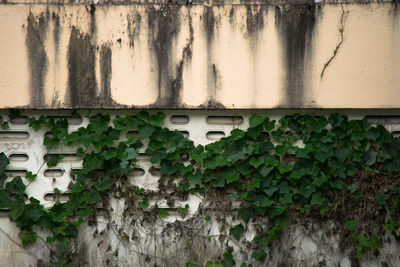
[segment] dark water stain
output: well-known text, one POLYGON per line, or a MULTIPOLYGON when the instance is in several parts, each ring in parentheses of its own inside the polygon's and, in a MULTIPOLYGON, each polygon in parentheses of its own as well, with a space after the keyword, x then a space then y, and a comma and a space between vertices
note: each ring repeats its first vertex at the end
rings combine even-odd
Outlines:
POLYGON ((183 77, 182 79, 183 74, 183 70, 184 64, 192 59, 192 46, 194 38, 194 32, 190 10, 188 10, 189 35, 188 41, 183 49, 182 54, 182 58, 178 66, 176 73, 176 78, 173 80, 172 85, 172 91, 174 96, 173 100, 175 104, 182 106, 181 101, 181 97, 180 92, 182 91, 183 77))
POLYGON ((47 71, 48 63, 48 59, 45 50, 43 41, 45 33, 47 27, 47 23, 44 23, 44 19, 40 18, 38 23, 32 13, 30 13, 27 20, 27 24, 26 43, 28 54, 29 63, 30 79, 31 106, 37 107, 41 107, 45 105, 44 86, 44 79, 47 71))
POLYGON ((111 49, 107 45, 103 45, 101 48, 100 53, 100 66, 101 84, 101 88, 100 99, 104 100, 104 104, 107 106, 112 106, 113 102, 111 96, 111 90, 110 83, 111 85, 112 63, 112 53, 111 49))
POLYGON ((213 62, 212 56, 213 46, 215 27, 216 27, 215 16, 212 7, 204 6, 203 17, 203 27, 206 39, 207 59, 207 98, 206 103, 201 106, 204 107, 208 107, 213 108, 211 107, 223 108, 223 105, 219 103, 216 99, 217 99, 217 90, 220 86, 219 82, 221 81, 220 76, 216 66, 213 62))
POLYGON ((56 53, 57 55, 58 53, 59 48, 60 30, 60 18, 58 14, 54 12, 52 14, 52 20, 54 24, 53 34, 54 38, 54 42, 56 53))
POLYGON ((69 72, 68 81, 71 105, 73 107, 92 107, 96 105, 94 98, 96 94, 95 62, 95 49, 90 40, 90 36, 87 34, 82 34, 74 27, 72 27, 69 43, 68 56, 68 70, 69 72))
POLYGON ((142 18, 140 14, 138 13, 133 14, 135 15, 127 15, 127 28, 129 39, 129 44, 132 48, 134 46, 134 42, 137 37, 138 37, 140 33, 141 23, 142 18))
POLYGON ((231 25, 234 25, 236 21, 235 16, 235 8, 236 7, 232 6, 230 11, 229 14, 229 20, 231 25))
POLYGON ((286 71, 285 78, 285 90, 286 94, 284 99, 282 105, 289 108, 303 107, 308 103, 304 103, 305 98, 304 93, 304 81, 307 77, 306 61, 308 60, 312 52, 311 44, 313 31, 316 20, 316 9, 314 4, 304 4, 287 7, 276 7, 275 11, 277 26, 280 38, 281 46, 284 50, 284 67, 286 71))
POLYGON ((90 15, 90 32, 91 36, 96 36, 97 32, 96 17, 96 6, 93 2, 89 7, 86 7, 86 8, 90 15))
POLYGON ((161 6, 159 10, 157 10, 152 6, 147 6, 148 18, 148 27, 150 31, 149 39, 151 48, 155 53, 156 57, 158 86, 158 97, 156 101, 153 105, 156 106, 169 107, 173 108, 179 106, 180 85, 177 81, 177 78, 182 74, 178 71, 182 71, 183 65, 180 67, 183 62, 179 64, 176 78, 172 72, 175 67, 172 61, 172 40, 176 37, 180 30, 180 13, 177 6, 172 1, 168 1, 167 3, 161 6))
POLYGON ((259 30, 263 29, 264 25, 264 10, 263 6, 261 6, 247 5, 246 10, 246 24, 247 34, 251 36, 252 35, 256 34, 259 30))

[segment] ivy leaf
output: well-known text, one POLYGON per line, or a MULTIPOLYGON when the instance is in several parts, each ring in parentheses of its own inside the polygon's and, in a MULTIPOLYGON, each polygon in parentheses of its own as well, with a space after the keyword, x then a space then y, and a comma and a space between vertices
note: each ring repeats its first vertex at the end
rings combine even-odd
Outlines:
POLYGON ((28 171, 25 178, 31 181, 34 181, 36 179, 37 175, 38 174, 34 174, 30 171, 28 171))
POLYGON ((267 177, 269 173, 273 170, 274 167, 268 167, 264 165, 265 166, 262 166, 259 170, 259 171, 262 176, 263 177, 267 177))
POLYGON ((263 124, 264 122, 264 121, 268 118, 264 115, 253 114, 249 119, 249 126, 251 127, 255 127, 263 124))
POLYGON ((263 130, 263 126, 261 124, 260 126, 252 127, 248 128, 247 131, 247 135, 251 137, 254 140, 256 140, 259 135, 260 137, 260 133, 261 134, 263 130))
POLYGON ((149 124, 145 124, 145 125, 139 128, 139 136, 144 139, 150 137, 153 133, 155 130, 154 126, 153 126, 149 124))
POLYGON ((253 251, 251 257, 256 260, 259 261, 263 262, 265 259, 267 255, 265 251, 262 249, 261 249, 257 251, 253 251))
POLYGON ((352 221, 347 221, 345 225, 347 230, 350 230, 348 231, 353 232, 357 229, 358 225, 358 220, 350 220, 352 221))
POLYGON ((197 170, 195 174, 190 173, 189 175, 188 173, 187 179, 189 183, 194 184, 200 183, 202 176, 202 175, 201 171, 197 170))
POLYGON ((88 193, 88 199, 89 203, 94 204, 102 200, 102 199, 98 191, 92 190, 88 193))
POLYGON ((94 211, 92 207, 86 207, 85 209, 81 210, 79 210, 79 215, 82 217, 86 217, 92 214, 93 212, 94 211))
POLYGON ((3 173, 8 165, 9 165, 10 162, 8 158, 4 152, 3 151, 0 155, 0 173, 3 173))
POLYGON ((217 155, 216 160, 215 158, 215 163, 216 167, 226 165, 227 163, 227 159, 222 155, 217 155))
POLYGON ((161 161, 161 167, 160 171, 161 175, 168 175, 175 174, 178 170, 178 166, 174 165, 167 161, 163 161, 162 163, 161 161))
POLYGON ((235 181, 239 180, 239 176, 240 176, 238 172, 231 172, 227 173, 225 177, 226 179, 226 183, 229 184, 234 182, 235 181))
POLYGON ((292 194, 290 193, 285 193, 284 195, 279 198, 279 201, 284 204, 291 204, 293 202, 292 198, 292 194))
POLYGON ((389 196, 385 194, 380 194, 375 197, 379 205, 384 206, 386 205, 386 201, 388 200, 389 196))
POLYGON ((126 160, 131 160, 136 159, 137 155, 138 155, 137 151, 133 148, 127 148, 125 152, 126 154, 126 160))
POLYGON ((21 217, 25 210, 25 204, 23 200, 19 200, 21 201, 17 201, 12 204, 10 212, 10 216, 13 221, 16 221, 21 217))
POLYGON ((169 216, 169 213, 167 208, 158 208, 158 215, 162 218, 169 216))
POLYGON ((111 185, 110 179, 105 176, 103 176, 100 180, 100 181, 94 183, 94 187, 97 189, 95 190, 102 191, 110 189, 111 185))
POLYGON ((229 235, 233 236, 235 239, 239 241, 244 230, 244 226, 241 224, 239 224, 235 226, 230 228, 229 233, 229 235))
POLYGON ((370 151, 372 152, 367 152, 364 157, 366 167, 367 166, 373 166, 371 165, 375 164, 377 156, 377 152, 375 151, 370 151))
POLYGON ((23 230, 17 235, 21 238, 22 244, 25 248, 31 244, 35 243, 37 239, 37 233, 33 231, 23 230))
POLYGON ((260 188, 261 181, 260 178, 256 177, 253 177, 251 182, 248 184, 248 188, 260 188))
POLYGON ((301 170, 295 170, 291 172, 290 177, 294 179, 299 179, 305 175, 306 173, 305 169, 303 168, 299 169, 301 170))
POLYGON ((293 169, 293 165, 292 164, 286 165, 285 163, 281 162, 280 164, 279 162, 278 169, 281 175, 282 174, 289 172, 293 169))
POLYGON ((260 165, 264 163, 264 158, 262 157, 257 158, 253 157, 251 157, 250 160, 250 165, 257 169, 260 165))
POLYGON ((189 164, 189 165, 186 166, 182 163, 180 163, 179 166, 179 173, 182 175, 186 175, 188 173, 192 172, 193 168, 193 166, 189 164))
POLYGON ((148 119, 149 123, 153 125, 154 126, 162 127, 165 117, 165 114, 161 112, 157 112, 157 114, 149 117, 148 119))
POLYGON ((321 205, 325 202, 326 198, 323 196, 322 196, 321 192, 317 192, 312 195, 311 203, 309 204, 314 205, 321 205))
POLYGON ((138 203, 141 208, 143 209, 147 209, 149 205, 149 202, 147 198, 144 198, 138 203))
POLYGON ((198 163, 199 163, 206 158, 206 153, 204 151, 204 146, 200 145, 197 146, 197 147, 189 152, 190 157, 195 161, 198 163))
POLYGON ((348 149, 346 148, 339 148, 335 150, 335 156, 341 161, 345 161, 349 155, 350 154, 348 149))

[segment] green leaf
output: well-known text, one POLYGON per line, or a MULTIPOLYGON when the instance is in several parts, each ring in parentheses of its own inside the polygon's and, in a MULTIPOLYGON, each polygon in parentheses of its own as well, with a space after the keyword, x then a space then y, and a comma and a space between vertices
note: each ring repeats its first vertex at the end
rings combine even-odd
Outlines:
POLYGON ((38 174, 34 174, 30 171, 28 171, 25 178, 31 181, 34 181, 36 179, 37 175, 38 174))
POLYGON ((180 163, 179 166, 179 173, 182 175, 186 175, 187 173, 191 173, 193 169, 193 166, 189 164, 189 165, 186 166, 182 163, 180 163))
POLYGON ((104 176, 100 179, 100 181, 94 183, 94 187, 97 189, 95 190, 102 191, 110 189, 111 185, 110 179, 108 177, 104 176))
POLYGON ((257 169, 260 165, 264 163, 264 158, 262 157, 257 158, 253 157, 251 157, 250 160, 250 165, 257 169))
POLYGON ((264 121, 268 118, 264 115, 253 114, 249 119, 249 126, 251 127, 255 127, 263 124, 264 122, 264 121))
POLYGON ((8 158, 4 152, 1 152, 0 157, 0 173, 3 173, 6 169, 6 168, 10 163, 9 159, 8 158))
POLYGON ((389 198, 389 196, 385 194, 380 194, 375 197, 379 205, 384 206, 386 205, 386 202, 389 198))
POLYGON ((88 199, 89 203, 94 204, 102 200, 102 199, 98 191, 92 190, 89 192, 88 193, 88 199))
POLYGON ((137 151, 133 148, 127 148, 125 152, 126 154, 126 160, 131 160, 136 159, 137 155, 138 155, 137 151))
POLYGON ((241 224, 239 224, 235 226, 230 228, 229 235, 233 236, 235 239, 239 241, 244 230, 244 226, 241 224))
POLYGON ((252 255, 250 256, 254 259, 258 261, 259 261, 263 262, 265 259, 267 255, 265 251, 262 249, 261 249, 257 251, 253 251, 252 255))
POLYGON ((92 207, 86 207, 85 209, 81 210, 79 210, 79 215, 82 217, 86 217, 92 214, 93 212, 94 211, 92 207))
POLYGON ((325 202, 326 198, 323 196, 322 196, 321 192, 317 192, 312 195, 311 203, 309 204, 314 205, 321 205, 325 202))
POLYGON ((290 177, 294 179, 299 179, 305 175, 306 173, 305 169, 303 168, 299 169, 301 170, 295 170, 291 172, 290 177))
POLYGON ((375 164, 377 156, 377 152, 375 151, 371 151, 373 152, 367 152, 364 157, 365 162, 366 166, 373 166, 371 165, 375 164))
POLYGON ((168 209, 166 208, 158 208, 158 215, 162 218, 169 216, 168 209))
POLYGON ((193 184, 197 184, 200 183, 202 176, 201 170, 200 172, 199 170, 194 173, 195 174, 190 173, 187 175, 187 179, 189 183, 193 184))
POLYGON ((23 230, 17 235, 21 238, 22 244, 25 248, 31 244, 35 243, 37 239, 37 233, 33 231, 23 230))
POLYGON ((284 195, 279 198, 279 201, 284 204, 291 204, 293 202, 292 198, 292 194, 290 193, 285 193, 284 195))
POLYGON ((351 232, 353 232, 357 229, 358 225, 358 220, 350 220, 352 221, 347 221, 345 226, 347 227, 345 228, 351 232))
POLYGON ((139 136, 144 139, 150 137, 153 133, 155 130, 154 126, 153 126, 149 124, 145 124, 145 125, 139 128, 139 136))
POLYGON ((197 146, 197 147, 189 152, 190 157, 195 161, 198 163, 199 163, 206 158, 206 153, 204 151, 204 146, 200 145, 197 146))
POLYGON ((144 198, 138 203, 141 208, 146 209, 148 208, 149 204, 149 202, 147 198, 144 198))
POLYGON ((263 166, 259 169, 259 173, 263 176, 261 177, 267 177, 268 175, 269 174, 270 174, 274 167, 268 167, 264 165, 265 166, 263 166))
POLYGON ((226 179, 226 183, 229 184, 234 182, 235 181, 239 180, 240 174, 237 172, 228 172, 225 177, 226 179))

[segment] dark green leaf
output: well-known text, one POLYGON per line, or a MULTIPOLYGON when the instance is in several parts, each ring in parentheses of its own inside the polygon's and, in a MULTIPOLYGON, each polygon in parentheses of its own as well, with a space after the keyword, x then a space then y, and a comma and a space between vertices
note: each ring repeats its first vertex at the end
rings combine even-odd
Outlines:
POLYGON ((241 224, 239 224, 235 226, 230 228, 229 234, 235 238, 235 239, 239 241, 244 230, 244 226, 241 224))

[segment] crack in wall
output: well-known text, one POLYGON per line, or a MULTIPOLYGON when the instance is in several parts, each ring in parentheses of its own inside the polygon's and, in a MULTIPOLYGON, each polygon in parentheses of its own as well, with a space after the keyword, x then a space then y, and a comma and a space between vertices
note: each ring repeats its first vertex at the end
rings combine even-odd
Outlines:
POLYGON ((344 33, 345 17, 346 13, 350 12, 349 11, 345 11, 343 7, 343 4, 341 4, 342 13, 341 15, 339 32, 340 34, 340 40, 338 44, 337 44, 332 56, 329 59, 325 64, 323 68, 320 76, 321 78, 322 79, 326 69, 336 56, 339 50, 343 43, 344 39, 344 33))

